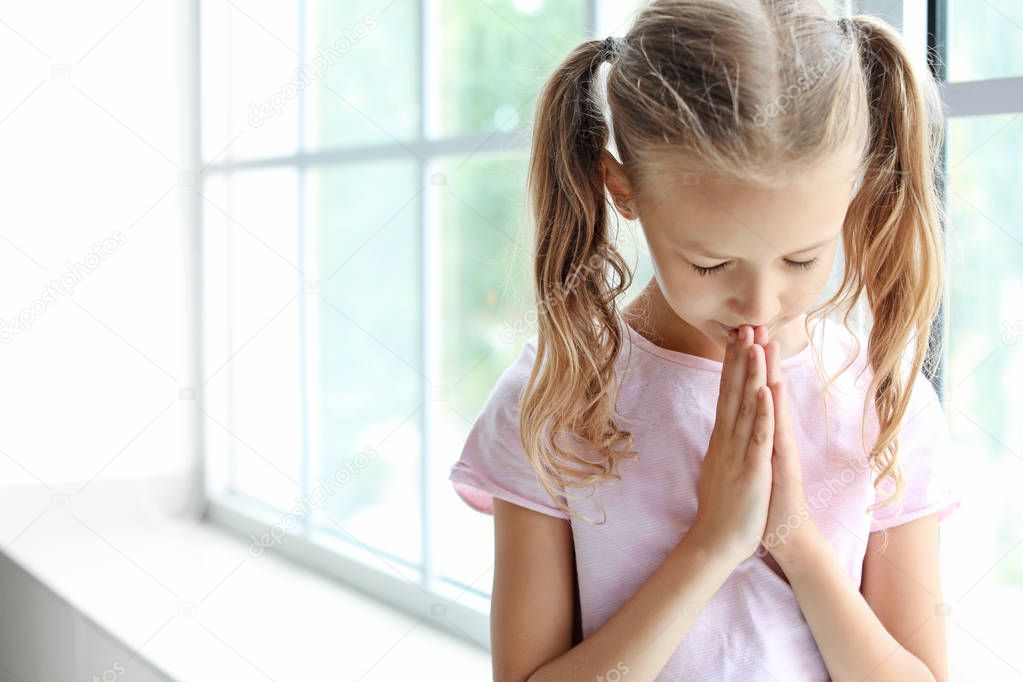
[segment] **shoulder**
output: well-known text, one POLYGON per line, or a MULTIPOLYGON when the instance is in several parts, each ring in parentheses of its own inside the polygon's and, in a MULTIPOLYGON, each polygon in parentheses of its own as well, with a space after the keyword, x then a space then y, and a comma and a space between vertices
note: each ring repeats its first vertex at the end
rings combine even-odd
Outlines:
POLYGON ((506 432, 513 428, 517 431, 518 425, 519 404, 536 360, 537 337, 535 335, 526 341, 516 359, 502 371, 482 408, 478 419, 495 431, 506 432))
MULTIPOLYGON (((866 394, 874 375, 869 359, 869 337, 866 331, 854 325, 847 327, 839 318, 827 317, 815 330, 815 342, 819 347, 822 361, 823 379, 838 375, 840 380, 835 383, 862 396, 866 394)), ((914 414, 925 408, 933 409, 936 404, 940 410, 940 401, 932 383, 920 367, 910 376, 908 349, 901 359, 901 369, 904 389, 910 396, 909 406, 914 414)))
POLYGON ((449 476, 459 496, 474 509, 489 514, 493 513, 493 498, 497 497, 522 507, 560 518, 569 517, 558 506, 539 481, 537 473, 526 454, 520 434, 519 407, 521 396, 532 369, 535 355, 535 337, 526 342, 519 355, 500 375, 471 426, 464 442, 461 455, 452 468, 449 476))

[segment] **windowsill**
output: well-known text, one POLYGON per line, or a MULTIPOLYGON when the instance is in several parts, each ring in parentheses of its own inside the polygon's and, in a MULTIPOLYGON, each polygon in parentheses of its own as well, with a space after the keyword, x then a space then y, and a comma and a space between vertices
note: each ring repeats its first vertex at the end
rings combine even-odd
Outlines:
POLYGON ((412 616, 397 611, 349 587, 273 555, 250 556, 247 543, 214 525, 168 516, 145 501, 153 497, 155 482, 133 481, 95 481, 74 497, 54 499, 54 491, 42 486, 0 488, 0 550, 34 578, 164 674, 175 679, 250 679, 258 671, 274 680, 322 678, 326 675, 364 679, 401 679, 420 675, 424 660, 444 660, 446 675, 453 679, 486 679, 492 674, 488 653, 412 616))

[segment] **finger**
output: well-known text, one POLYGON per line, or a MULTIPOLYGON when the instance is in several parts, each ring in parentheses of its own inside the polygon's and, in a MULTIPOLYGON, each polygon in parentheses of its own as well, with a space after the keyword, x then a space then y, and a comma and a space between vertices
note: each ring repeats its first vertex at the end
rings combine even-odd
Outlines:
POLYGON ((757 392, 760 387, 766 384, 766 371, 763 354, 763 349, 760 345, 752 344, 747 351, 749 360, 749 365, 742 398, 736 418, 732 434, 743 447, 750 437, 757 414, 757 392))
POLYGON ((775 417, 775 445, 779 448, 784 448, 791 444, 792 440, 791 422, 788 405, 787 392, 784 381, 780 380, 774 383, 769 383, 773 398, 773 405, 775 417))
POLYGON ((769 387, 765 385, 757 388, 757 406, 755 418, 746 450, 745 460, 767 464, 771 461, 773 446, 773 436, 775 429, 775 419, 772 394, 769 387))
POLYGON ((748 363, 746 354, 750 345, 747 339, 746 325, 739 329, 737 338, 731 339, 726 347, 725 359, 723 363, 716 420, 723 424, 734 425, 735 420, 742 397, 748 363))
POLYGON ((783 403, 784 399, 784 386, 777 383, 769 383, 772 393, 772 399, 775 418, 775 427, 774 436, 776 449, 782 449, 785 444, 784 438, 785 408, 783 403))
POLYGON ((765 347, 767 358, 767 382, 769 386, 773 386, 782 380, 780 361, 780 348, 777 341, 770 341, 765 347))
POLYGON ((769 341, 769 335, 768 328, 765 326, 761 325, 755 328, 755 337, 754 342, 766 348, 769 341))
POLYGON ((788 414, 787 390, 783 381, 771 386, 773 407, 775 416, 773 449, 775 453, 776 471, 781 475, 787 476, 795 480, 801 480, 801 464, 796 453, 794 436, 788 414))
POLYGON ((771 341, 766 348, 767 358, 767 382, 772 391, 776 426, 779 437, 784 441, 785 435, 784 431, 789 427, 789 418, 786 401, 786 396, 783 386, 784 382, 781 370, 780 347, 776 341, 771 341))

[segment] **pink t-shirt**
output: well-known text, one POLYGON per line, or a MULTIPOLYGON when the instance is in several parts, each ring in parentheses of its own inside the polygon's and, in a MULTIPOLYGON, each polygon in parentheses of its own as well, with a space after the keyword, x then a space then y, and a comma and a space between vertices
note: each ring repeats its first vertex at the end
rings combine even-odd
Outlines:
MULTIPOLYGON (((677 544, 696 518, 698 476, 714 422, 722 363, 659 347, 637 333, 618 316, 632 342, 631 361, 627 342, 616 364, 623 381, 617 404, 624 428, 633 432, 638 459, 621 461, 621 479, 595 489, 569 489, 570 494, 592 497, 568 500, 570 508, 605 524, 596 526, 576 516, 571 517, 584 639, 604 624, 640 587, 677 544)), ((943 409, 930 382, 919 373, 900 432, 900 463, 906 485, 900 507, 890 505, 867 516, 866 507, 875 501, 871 471, 865 466, 867 450, 860 441, 861 419, 870 370, 864 368, 866 344, 861 338, 860 356, 830 388, 826 421, 824 389, 811 345, 781 363, 803 465, 803 482, 817 526, 830 541, 852 584, 859 586, 869 532, 898 525, 937 511, 942 520, 963 501, 952 487, 948 465, 949 437, 943 409)), ((738 566, 706 605, 657 679, 828 680, 828 672, 791 587, 757 552, 738 566)), ((492 515, 492 496, 556 517, 570 518, 551 501, 525 457, 518 430, 518 401, 535 358, 536 335, 527 342, 519 358, 503 373, 471 429, 461 454, 449 476, 459 496, 474 509, 492 515)), ((826 370, 832 374, 855 349, 854 340, 839 321, 827 320, 812 330, 826 370)), ((878 432, 876 416, 870 409, 865 436, 870 444, 878 432)))

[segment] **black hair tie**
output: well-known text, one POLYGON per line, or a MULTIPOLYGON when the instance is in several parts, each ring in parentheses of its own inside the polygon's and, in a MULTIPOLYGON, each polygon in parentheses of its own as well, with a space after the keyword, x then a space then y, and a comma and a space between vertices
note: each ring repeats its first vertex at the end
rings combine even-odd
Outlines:
POLYGON ((614 46, 615 40, 612 36, 608 36, 603 43, 602 52, 602 57, 604 61, 610 61, 614 54, 614 46))

